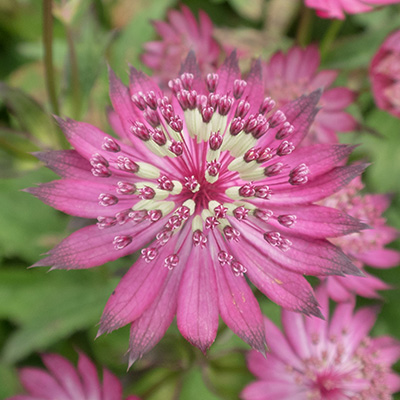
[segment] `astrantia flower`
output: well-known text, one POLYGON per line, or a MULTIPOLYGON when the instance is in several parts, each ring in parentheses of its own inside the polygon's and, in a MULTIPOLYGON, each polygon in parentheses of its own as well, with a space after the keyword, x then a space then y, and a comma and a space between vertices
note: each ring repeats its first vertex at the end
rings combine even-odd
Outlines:
MULTIPOLYGON (((385 245, 396 239, 399 232, 394 228, 386 225, 386 221, 382 215, 389 205, 389 196, 378 194, 359 195, 364 186, 358 177, 343 189, 323 201, 323 205, 336 208, 367 224, 371 229, 366 230, 330 240, 335 244, 339 246, 356 264, 360 269, 365 264, 377 268, 387 268, 394 267, 400 264, 400 252, 392 249, 385 249, 385 245)), ((330 297, 337 301, 347 301, 355 294, 366 297, 379 297, 377 290, 388 289, 389 286, 376 277, 365 272, 365 277, 361 279, 350 277, 346 279, 339 277, 328 277, 327 286, 330 297)))
POLYGON ((333 142, 339 142, 335 133, 355 130, 357 124, 354 118, 343 110, 353 102, 355 95, 350 89, 343 87, 330 88, 338 74, 336 70, 325 70, 317 71, 320 63, 320 56, 317 46, 311 45, 304 49, 297 46, 291 48, 287 54, 280 52, 275 53, 268 62, 263 64, 265 93, 277 102, 278 108, 304 94, 308 94, 319 88, 324 88, 319 104, 322 108, 317 115, 303 144, 309 144, 333 142))
POLYGON ((179 72, 181 64, 190 50, 195 52, 200 69, 204 73, 208 73, 216 70, 221 57, 221 46, 216 40, 213 35, 213 24, 208 15, 202 10, 199 11, 199 23, 187 6, 181 4, 181 11, 171 9, 168 13, 168 22, 162 21, 155 21, 153 24, 161 40, 157 41, 147 42, 144 46, 145 52, 142 56, 142 62, 151 69, 154 76, 159 80, 162 85, 166 85, 171 78, 179 72))
MULTIPOLYGON (((96 367, 85 354, 80 353, 77 369, 66 359, 56 354, 46 354, 41 357, 47 370, 34 367, 26 367, 21 369, 19 374, 21 383, 27 394, 13 396, 7 400, 122 400, 122 386, 118 379, 108 370, 103 367, 103 382, 100 381, 98 375, 96 367)), ((140 400, 137 396, 128 396, 125 400, 140 400)))
POLYGON ((97 219, 97 224, 83 228, 61 242, 39 265, 70 269, 89 268, 140 250, 140 258, 122 279, 106 305, 99 333, 109 332, 132 322, 130 349, 131 362, 155 345, 162 338, 176 313, 178 327, 184 337, 204 351, 213 343, 217 332, 219 315, 232 330, 255 348, 263 352, 265 345, 264 326, 259 306, 244 276, 275 302, 289 309, 319 316, 319 311, 310 286, 302 275, 359 274, 358 270, 341 251, 326 239, 359 230, 364 225, 341 211, 312 204, 336 192, 363 170, 363 165, 341 166, 353 148, 345 145, 317 145, 313 147, 297 148, 313 119, 319 99, 319 92, 304 96, 276 111, 270 98, 264 98, 260 63, 255 63, 246 81, 241 79, 236 57, 232 53, 218 72, 202 78, 193 56, 189 55, 180 76, 169 83, 174 94, 167 98, 150 78, 132 68, 129 89, 110 72, 110 97, 115 110, 111 123, 121 139, 116 139, 89 124, 59 118, 59 123, 75 150, 42 153, 37 156, 64 178, 29 190, 35 195, 55 208, 76 216, 97 219))
POLYGON ((351 14, 355 14, 367 12, 373 10, 373 6, 377 6, 398 3, 400 2, 400 0, 305 0, 305 3, 308 7, 317 9, 317 15, 324 18, 345 19, 345 13, 351 14))
POLYGON ((373 58, 371 62, 369 74, 372 86, 375 101, 378 107, 386 111, 399 118, 400 118, 400 30, 399 30, 389 35, 373 58))
POLYGON ((328 320, 329 308, 326 291, 319 290, 317 297, 323 307, 326 321, 313 317, 305 319, 302 315, 283 310, 282 315, 283 333, 271 321, 265 318, 265 328, 268 333, 268 343, 270 350, 266 358, 252 350, 248 357, 248 367, 258 380, 245 388, 240 396, 245 400, 330 400, 338 399, 365 400, 392 399, 391 394, 400 390, 400 377, 391 371, 391 367, 400 357, 400 343, 391 337, 385 336, 374 338, 367 336, 376 319, 376 308, 365 308, 355 311, 353 303, 341 303, 337 305, 332 317, 328 320))

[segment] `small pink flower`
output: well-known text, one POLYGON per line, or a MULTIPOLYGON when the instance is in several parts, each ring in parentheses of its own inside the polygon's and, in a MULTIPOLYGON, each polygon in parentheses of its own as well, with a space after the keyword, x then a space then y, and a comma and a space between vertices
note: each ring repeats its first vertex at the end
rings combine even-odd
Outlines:
POLYGON ((338 191, 364 169, 363 165, 342 166, 352 150, 352 146, 323 144, 299 148, 317 111, 320 92, 314 92, 276 109, 264 95, 261 63, 255 63, 246 80, 242 79, 235 54, 228 58, 217 73, 201 76, 193 55, 189 54, 179 77, 170 82, 174 89, 170 97, 165 96, 152 79, 132 68, 130 87, 125 87, 110 70, 110 96, 115 111, 110 116, 111 125, 121 138, 117 139, 88 124, 71 120, 57 119, 74 150, 46 152, 37 156, 63 178, 28 190, 52 207, 76 216, 98 220, 96 224, 81 229, 64 240, 36 265, 70 269, 90 268, 141 250, 139 259, 122 279, 106 305, 101 321, 99 335, 131 323, 130 362, 134 361, 159 342, 176 314, 178 327, 185 338, 205 352, 217 335, 219 315, 234 332, 259 351, 265 350, 264 327, 260 308, 244 275, 267 296, 283 307, 308 314, 320 315, 311 287, 303 275, 360 274, 343 252, 326 239, 357 231, 363 227, 360 222, 338 210, 313 204, 338 191))
POLYGON ((369 307, 354 311, 354 303, 339 303, 330 319, 328 297, 324 288, 318 288, 317 298, 322 306, 326 320, 310 317, 306 318, 302 315, 282 310, 282 333, 269 319, 265 318, 265 327, 270 351, 265 358, 257 352, 251 351, 248 356, 248 367, 258 380, 248 385, 241 394, 243 400, 309 400, 350 399, 355 400, 392 399, 391 395, 400 389, 400 377, 391 370, 391 366, 400 358, 400 342, 388 336, 373 338, 367 336, 376 319, 376 309, 369 307))
MULTIPOLYGON (((47 370, 34 367, 26 367, 21 369, 19 373, 21 382, 27 394, 13 396, 7 400, 118 400, 122 400, 122 386, 118 379, 108 370, 103 367, 103 382, 101 383, 98 377, 96 367, 89 359, 86 355, 80 352, 77 370, 67 359, 56 354, 45 354, 41 357, 47 370)), ((125 400, 140 400, 137 396, 128 396, 125 400)))
MULTIPOLYGON (((392 249, 385 249, 385 245, 396 239, 399 232, 394 228, 387 226, 385 220, 382 215, 389 205, 389 197, 381 194, 373 194, 359 195, 364 186, 358 176, 345 188, 326 199, 321 204, 326 206, 336 208, 358 219, 371 228, 330 240, 342 249, 355 263, 361 269, 365 265, 377 268, 387 268, 394 267, 400 264, 400 252, 392 249)), ((365 277, 361 279, 353 279, 353 277, 327 277, 327 287, 330 297, 336 301, 349 301, 355 294, 366 297, 379 297, 377 290, 389 289, 389 286, 377 278, 364 271, 365 277)))
POLYGON ((142 56, 142 62, 151 69, 155 78, 165 87, 172 76, 176 75, 179 71, 181 64, 190 50, 193 50, 196 55, 200 69, 204 73, 208 73, 216 70, 221 54, 221 46, 214 37, 213 31, 214 27, 212 22, 208 15, 202 10, 199 11, 199 20, 198 22, 190 9, 185 5, 181 5, 181 11, 171 9, 168 13, 168 22, 162 21, 155 21, 153 24, 161 40, 157 41, 147 42, 144 46, 145 53, 142 56))
POLYGON ((399 118, 400 118, 400 30, 397 30, 386 38, 386 39, 372 59, 369 72, 373 93, 377 106, 382 109, 399 118))
POLYGON ((313 8, 317 10, 317 15, 323 18, 345 19, 345 13, 351 14, 355 14, 367 12, 373 10, 373 6, 377 6, 398 3, 400 2, 400 0, 304 0, 307 7, 313 8))
POLYGON ((317 71, 320 63, 319 51, 315 45, 311 45, 304 49, 297 46, 291 48, 287 54, 280 52, 275 53, 268 62, 263 64, 265 93, 277 102, 278 108, 304 94, 308 94, 319 88, 325 89, 318 105, 322 107, 317 115, 303 144, 304 145, 318 143, 339 142, 335 133, 355 130, 357 124, 354 118, 343 110, 354 101, 355 95, 350 89, 343 87, 330 88, 339 73, 334 70, 325 70, 317 71))

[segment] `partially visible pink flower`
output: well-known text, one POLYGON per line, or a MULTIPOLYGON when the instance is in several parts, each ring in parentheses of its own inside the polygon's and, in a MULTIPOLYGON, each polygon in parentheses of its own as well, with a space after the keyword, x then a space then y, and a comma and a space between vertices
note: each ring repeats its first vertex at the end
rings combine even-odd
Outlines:
POLYGON ((400 377, 391 370, 391 366, 400 358, 400 342, 388 336, 373 338, 367 336, 376 319, 376 309, 371 307, 355 310, 352 302, 338 304, 331 318, 329 318, 329 306, 327 292, 320 287, 317 291, 317 298, 322 307, 326 320, 310 317, 282 310, 282 319, 283 331, 279 330, 269 319, 265 318, 265 329, 268 334, 267 339, 270 350, 266 358, 251 350, 248 356, 248 367, 258 380, 248 385, 241 394, 243 400, 339 400, 345 399, 358 400, 392 400, 392 394, 400 390, 400 377))
POLYGON ((310 131, 302 145, 319 143, 338 142, 337 132, 345 132, 355 130, 357 123, 354 118, 343 110, 354 101, 355 93, 346 87, 331 87, 338 74, 335 70, 318 70, 320 63, 320 57, 318 49, 315 45, 311 45, 304 49, 297 46, 292 47, 286 55, 280 51, 274 54, 268 62, 263 63, 265 94, 275 100, 279 108, 303 94, 308 94, 322 87, 324 91, 318 104, 322 108, 317 115, 314 122, 311 126, 310 131))
POLYGON ((142 62, 151 69, 154 77, 165 87, 172 76, 177 75, 181 65, 190 50, 194 50, 201 72, 204 73, 215 72, 221 60, 221 46, 214 37, 213 32, 213 24, 210 18, 204 11, 200 10, 198 22, 189 8, 185 5, 181 5, 181 11, 175 10, 168 11, 168 22, 162 21, 155 21, 153 24, 161 40, 148 42, 144 46, 145 52, 142 56, 142 62))
MULTIPOLYGON (((96 367, 85 354, 80 353, 77 370, 66 358, 56 354, 44 354, 42 357, 46 370, 34 367, 28 367, 22 368, 19 372, 20 380, 27 394, 15 395, 7 400, 122 400, 122 386, 119 380, 107 369, 103 367, 103 379, 102 383, 99 379, 96 367)), ((128 396, 125 400, 140 400, 137 396, 128 396)))
POLYGON ((372 59, 369 72, 374 98, 378 107, 399 118, 400 118, 400 30, 397 30, 386 38, 386 39, 372 59))
POLYGON ((373 6, 377 6, 398 3, 400 2, 400 0, 305 0, 306 6, 317 9, 317 15, 324 18, 345 19, 345 13, 351 14, 355 14, 367 12, 373 10, 373 6))
MULTIPOLYGON (((372 228, 330 240, 335 244, 339 246, 355 263, 361 269, 366 265, 377 268, 388 268, 398 266, 400 262, 400 252, 392 249, 386 249, 385 245, 398 238, 398 231, 394 228, 386 225, 386 220, 382 215, 389 205, 390 200, 387 195, 377 194, 371 194, 361 195, 360 192, 364 187, 359 176, 348 185, 340 191, 326 199, 321 203, 326 206, 336 208, 358 219, 372 228)), ((366 297, 379 297, 377 290, 389 289, 389 286, 379 279, 364 271, 365 277, 360 279, 333 277, 327 278, 327 286, 329 294, 335 301, 347 301, 355 294, 366 297)))
POLYGON ((74 150, 41 153, 37 156, 63 178, 28 190, 46 203, 69 214, 90 219, 97 218, 97 223, 79 230, 64 240, 36 265, 70 269, 90 268, 139 251, 142 255, 122 279, 106 305, 101 321, 99 335, 131 323, 130 362, 137 360, 161 339, 176 314, 178 328, 187 340, 205 352, 216 338, 219 316, 239 336, 259 351, 265 351, 264 325, 259 305, 245 276, 263 293, 281 306, 307 314, 320 315, 311 287, 303 275, 358 275, 359 271, 342 251, 326 239, 360 230, 365 226, 357 220, 338 210, 313 204, 338 191, 365 168, 361 165, 342 166, 352 150, 352 146, 323 144, 299 147, 316 113, 320 92, 313 92, 277 109, 270 98, 264 98, 261 63, 255 63, 246 80, 242 79, 235 53, 228 58, 217 73, 201 76, 194 55, 190 53, 178 78, 169 81, 172 94, 168 98, 150 78, 135 69, 131 69, 131 82, 128 88, 110 71, 110 96, 115 112, 110 115, 112 125, 121 138, 115 138, 88 124, 71 120, 57 119, 74 150))

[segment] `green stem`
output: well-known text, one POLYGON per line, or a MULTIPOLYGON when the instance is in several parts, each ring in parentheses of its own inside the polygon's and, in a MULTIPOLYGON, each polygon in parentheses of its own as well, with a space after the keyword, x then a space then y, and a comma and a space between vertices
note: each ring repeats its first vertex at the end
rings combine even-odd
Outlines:
POLYGON ((321 42, 320 47, 321 60, 324 60, 329 51, 331 46, 340 30, 343 24, 343 20, 333 20, 330 25, 323 38, 321 42))
POLYGON ((77 58, 75 48, 72 31, 68 25, 65 26, 68 46, 70 66, 71 68, 71 81, 72 91, 73 109, 73 113, 75 118, 79 118, 80 116, 82 106, 81 105, 81 96, 80 92, 81 92, 79 76, 79 71, 77 58))
POLYGON ((59 109, 56 92, 55 83, 55 79, 53 63, 53 52, 52 50, 53 32, 52 0, 43 0, 43 34, 44 56, 45 75, 47 91, 51 107, 53 113, 59 115, 59 109))
POLYGON ((300 46, 305 47, 310 42, 312 30, 313 11, 309 8, 302 4, 300 21, 298 27, 296 37, 297 42, 300 46))

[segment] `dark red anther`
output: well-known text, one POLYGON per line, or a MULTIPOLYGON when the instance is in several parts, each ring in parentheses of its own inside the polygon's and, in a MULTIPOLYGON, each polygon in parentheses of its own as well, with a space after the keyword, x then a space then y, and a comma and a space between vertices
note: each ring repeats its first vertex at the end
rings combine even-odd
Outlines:
POLYGON ((194 246, 201 246, 201 248, 204 248, 207 242, 207 238, 201 230, 196 230, 193 234, 192 239, 194 246))
POLYGON ((159 128, 155 128, 151 133, 152 138, 155 143, 160 146, 166 145, 167 139, 163 131, 159 128))
POLYGON ((179 262, 179 256, 176 254, 172 254, 165 258, 164 263, 164 267, 168 268, 170 270, 174 269, 178 264, 179 262))
POLYGON ((127 235, 117 235, 119 236, 115 236, 113 241, 114 249, 116 250, 120 250, 128 246, 132 241, 132 237, 127 235))
POLYGON ((289 176, 289 183, 293 185, 301 185, 307 183, 308 179, 309 169, 306 164, 302 163, 290 171, 289 176))
POLYGON ((283 156, 291 154, 295 148, 295 147, 292 142, 284 141, 280 143, 277 149, 277 150, 276 154, 279 156, 283 156))
POLYGON ((95 224, 97 225, 99 229, 103 229, 111 227, 116 225, 117 224, 117 220, 113 217, 107 217, 99 216, 97 219, 98 222, 95 224))
POLYGON ((126 223, 127 221, 131 220, 131 209, 127 209, 117 213, 115 216, 116 221, 121 225, 126 223))
POLYGON ((250 103, 245 100, 240 100, 235 111, 235 117, 237 117, 244 118, 247 114, 250 108, 250 103))
POLYGON ((237 117, 233 119, 230 126, 230 134, 233 136, 235 136, 239 134, 243 129, 245 124, 244 120, 241 117, 237 117))
POLYGON ((218 74, 214 73, 209 73, 206 78, 206 84, 209 91, 210 92, 214 92, 216 89, 218 84, 219 78, 218 74))
POLYGON ((210 136, 209 143, 210 149, 215 151, 219 149, 221 147, 223 139, 222 135, 219 134, 219 132, 212 132, 210 136))
POLYGON ((205 106, 207 107, 202 108, 201 112, 202 116, 203 122, 207 123, 210 122, 210 121, 212 117, 214 112, 214 108, 210 106, 205 106))
POLYGON ((182 83, 180 79, 178 78, 171 80, 168 82, 168 86, 172 91, 175 94, 179 91, 183 89, 182 83))
POLYGON ((118 156, 117 159, 117 167, 121 170, 128 172, 135 173, 139 170, 139 167, 134 161, 127 157, 123 156, 118 156))
POLYGON ((99 203, 101 206, 105 206, 105 207, 114 205, 118 203, 118 198, 115 196, 111 194, 105 193, 101 193, 98 197, 99 203))
POLYGON ((278 140, 281 140, 287 138, 293 134, 294 130, 294 126, 292 125, 287 121, 286 121, 278 131, 276 134, 275 138, 278 140))
POLYGON ((256 192, 255 187, 255 185, 251 182, 243 185, 239 190, 239 195, 243 197, 250 197, 254 196, 256 192))
POLYGON ((205 224, 205 228, 213 230, 214 228, 220 224, 216 217, 210 216, 206 218, 205 224))
POLYGON ((181 156, 183 152, 183 146, 182 142, 178 142, 174 140, 172 140, 170 147, 169 145, 169 150, 177 156, 181 156))
POLYGON ((224 234, 228 241, 233 241, 237 242, 239 241, 240 233, 241 232, 229 225, 226 225, 223 230, 224 234))
POLYGON ((148 214, 148 218, 151 222, 155 222, 161 219, 162 215, 162 214, 161 210, 157 210, 159 209, 155 210, 149 210, 147 214, 148 214))
POLYGON ((232 260, 233 260, 233 256, 228 253, 225 251, 220 251, 218 254, 218 261, 219 261, 221 266, 228 265, 230 265, 232 260))
POLYGON ((255 197, 256 197, 268 200, 271 197, 272 191, 267 185, 260 185, 255 187, 255 197))
POLYGON ((259 111, 260 114, 265 114, 271 111, 276 105, 275 101, 270 98, 272 97, 266 97, 260 106, 259 111))
POLYGON ((297 218, 296 215, 293 215, 287 214, 285 215, 279 215, 277 218, 278 222, 282 225, 288 228, 293 227, 296 222, 297 218))
POLYGON ((240 206, 233 210, 233 214, 236 219, 240 221, 246 219, 248 215, 249 211, 249 210, 242 206, 240 206))
POLYGON ((272 164, 264 168, 264 175, 268 177, 276 176, 277 175, 281 173, 284 167, 284 164, 279 162, 278 163, 272 164))
POLYGON ((131 125, 130 130, 136 137, 144 141, 148 141, 150 139, 150 135, 149 131, 146 126, 142 123, 138 121, 136 121, 131 125))
POLYGON ((157 100, 156 95, 154 91, 148 91, 144 96, 145 103, 151 108, 151 109, 156 110, 157 106, 157 100))
POLYGON ((274 213, 270 210, 255 209, 253 213, 254 216, 259 219, 265 222, 268 221, 273 214, 274 213))
POLYGON ((233 104, 233 99, 229 96, 225 95, 220 98, 220 99, 218 107, 218 111, 220 115, 227 115, 229 112, 233 104))
POLYGON ((176 132, 181 132, 183 128, 183 123, 181 119, 178 115, 175 115, 171 117, 169 121, 169 126, 176 132))
POLYGON ((120 151, 120 147, 117 142, 113 139, 109 137, 105 137, 103 140, 102 147, 102 149, 111 152, 118 152, 120 151))
POLYGON ((119 194, 124 195, 131 195, 135 193, 136 191, 136 186, 132 183, 119 181, 117 184, 116 192, 119 194))
POLYGON ((212 160, 211 162, 207 162, 207 171, 210 176, 217 176, 219 172, 221 167, 221 163, 216 160, 212 160))
POLYGON ((147 105, 144 98, 143 94, 141 91, 131 96, 131 99, 137 108, 142 111, 146 109, 147 105))
POLYGON ((182 74, 180 78, 182 83, 183 88, 189 90, 192 88, 194 78, 193 74, 186 72, 182 74))
POLYGON ((244 154, 243 158, 246 163, 250 163, 249 162, 258 160, 258 159, 260 155, 260 148, 251 148, 244 154))
POLYGON ((225 218, 228 210, 229 209, 220 204, 214 208, 214 213, 216 218, 220 219, 221 218, 225 218))
POLYGON ((271 128, 273 128, 279 125, 284 123, 286 120, 286 116, 281 110, 277 110, 269 119, 268 121, 271 128))
POLYGON ((158 251, 156 248, 152 247, 151 248, 143 249, 141 251, 142 257, 144 258, 145 262, 149 263, 154 260, 157 256, 158 255, 158 251))
POLYGON ((252 114, 251 114, 245 122, 244 128, 243 128, 245 133, 251 133, 253 130, 257 125, 258 124, 257 117, 252 114))
POLYGON ((160 121, 158 113, 156 110, 153 110, 149 108, 150 109, 146 109, 143 113, 143 115, 147 122, 154 128, 160 125, 160 121))
POLYGON ((159 184, 159 186, 158 187, 163 190, 170 191, 172 191, 174 187, 174 185, 173 183, 167 176, 163 175, 157 180, 159 184))
POLYGON ((144 187, 139 189, 139 197, 144 200, 149 200, 154 198, 156 193, 154 189, 148 186, 144 186, 144 187))
POLYGON ((109 177, 112 175, 111 171, 105 165, 101 163, 97 163, 99 164, 92 164, 92 168, 91 170, 92 174, 96 177, 100 177, 104 178, 109 177))
POLYGON ((235 99, 239 99, 242 96, 247 85, 247 81, 237 79, 234 81, 233 94, 235 98, 235 99))
POLYGON ((266 148, 262 151, 260 151, 260 154, 257 160, 257 163, 263 163, 271 159, 272 158, 274 154, 271 148, 266 148))
POLYGON ((147 217, 147 211, 145 210, 132 210, 129 214, 129 218, 138 223, 143 222, 147 217))
POLYGON ((212 107, 215 111, 217 108, 221 97, 220 94, 216 93, 210 93, 208 96, 208 105, 212 107))

